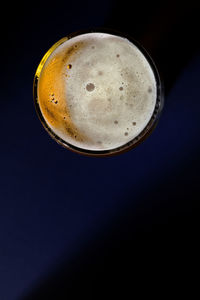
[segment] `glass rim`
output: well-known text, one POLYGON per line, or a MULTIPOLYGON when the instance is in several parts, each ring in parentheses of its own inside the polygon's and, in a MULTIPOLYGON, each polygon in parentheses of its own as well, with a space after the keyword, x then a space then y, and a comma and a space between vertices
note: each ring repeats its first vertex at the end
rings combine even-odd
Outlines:
POLYGON ((160 117, 163 108, 164 102, 164 86, 157 68, 154 61, 151 56, 145 48, 136 40, 126 33, 123 33, 117 30, 108 28, 101 27, 97 27, 97 28, 81 30, 73 32, 62 38, 52 45, 42 58, 37 68, 34 76, 33 87, 33 96, 35 109, 41 123, 51 137, 60 145, 67 149, 80 154, 87 156, 104 157, 117 155, 128 151, 136 147, 148 137, 152 132, 156 126, 160 117), (103 150, 93 150, 81 148, 74 145, 64 140, 60 137, 49 127, 42 114, 39 103, 38 98, 38 93, 37 89, 38 85, 38 81, 42 70, 45 63, 54 50, 66 41, 71 39, 74 37, 89 33, 105 33, 110 34, 124 38, 128 39, 131 43, 137 47, 144 56, 149 64, 153 72, 155 78, 156 84, 156 103, 151 117, 149 121, 145 127, 138 135, 128 142, 122 145, 115 148, 103 150))

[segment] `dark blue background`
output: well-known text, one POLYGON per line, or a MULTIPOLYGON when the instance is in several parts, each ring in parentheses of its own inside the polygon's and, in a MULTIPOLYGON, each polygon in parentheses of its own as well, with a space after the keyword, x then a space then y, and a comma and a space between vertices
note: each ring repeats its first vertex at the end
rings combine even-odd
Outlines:
POLYGON ((29 3, 21 2, 11 10, 8 4, 4 10, 7 17, 7 27, 4 31, 5 51, 2 61, 3 72, 1 81, 4 85, 1 94, 0 125, 1 131, 0 164, 0 300, 19 299, 76 299, 79 295, 94 299, 99 295, 113 299, 119 293, 128 294, 122 298, 133 298, 137 290, 158 293, 159 287, 162 287, 161 298, 174 287, 177 294, 188 286, 190 277, 195 286, 195 280, 192 276, 192 266, 197 266, 198 254, 198 229, 199 217, 197 204, 199 183, 199 160, 200 65, 199 38, 197 34, 198 23, 194 6, 179 8, 178 1, 147 5, 144 12, 142 4, 135 4, 138 12, 136 17, 127 2, 109 1, 94 2, 90 1, 71 3, 58 1, 51 6, 47 3, 35 4, 31 7, 29 3), (127 32, 144 44, 158 64, 163 77, 166 89, 165 106, 159 124, 151 136, 143 143, 135 149, 119 156, 104 158, 85 157, 71 152, 56 144, 48 135, 40 123, 34 109, 32 95, 32 83, 35 70, 42 56, 49 47, 60 38, 74 31, 99 26, 103 26, 127 32))

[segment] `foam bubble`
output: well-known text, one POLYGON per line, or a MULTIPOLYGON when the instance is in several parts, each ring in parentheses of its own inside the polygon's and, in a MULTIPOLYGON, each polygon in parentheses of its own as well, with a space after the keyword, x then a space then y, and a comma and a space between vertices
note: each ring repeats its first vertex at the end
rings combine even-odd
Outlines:
POLYGON ((86 86, 87 91, 93 91, 95 87, 93 83, 88 83, 86 86))

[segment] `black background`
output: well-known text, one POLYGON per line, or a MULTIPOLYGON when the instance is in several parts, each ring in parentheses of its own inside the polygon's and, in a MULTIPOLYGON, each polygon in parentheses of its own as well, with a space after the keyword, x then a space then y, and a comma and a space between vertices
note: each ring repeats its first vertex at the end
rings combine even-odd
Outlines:
POLYGON ((199 124, 200 102, 199 89, 200 67, 199 42, 199 19, 197 2, 162 1, 158 2, 153 1, 89 1, 21 2, 6 2, 1 8, 2 49, 1 64, 1 137, 0 160, 1 167, 0 198, 0 299, 76 299, 80 297, 95 299, 99 296, 114 299, 118 294, 123 298, 140 298, 145 293, 152 296, 158 294, 161 299, 168 294, 172 296, 189 293, 191 299, 197 282, 198 249, 199 230, 198 196, 199 178, 199 124), (110 158, 96 158, 84 157, 66 150, 59 146, 47 135, 39 121, 34 110, 32 95, 32 84, 35 70, 45 52, 58 40, 74 31, 98 27, 104 27, 127 33, 140 42, 151 54, 162 76, 165 88, 165 107, 160 122, 154 133, 142 144, 135 149, 122 155, 110 158))

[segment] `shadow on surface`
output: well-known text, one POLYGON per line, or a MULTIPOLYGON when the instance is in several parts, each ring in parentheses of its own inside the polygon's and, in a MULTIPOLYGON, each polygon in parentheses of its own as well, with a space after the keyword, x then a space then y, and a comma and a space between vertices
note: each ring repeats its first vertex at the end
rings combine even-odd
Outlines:
MULTIPOLYGON (((155 285, 164 286, 169 290, 179 277, 183 284, 186 278, 193 261, 197 258, 195 251, 195 237, 198 233, 197 227, 198 217, 195 209, 198 192, 198 183, 197 181, 200 163, 199 158, 194 165, 193 157, 197 157, 198 151, 192 154, 185 165, 181 165, 175 170, 163 175, 159 182, 155 182, 152 186, 142 191, 137 204, 124 211, 110 224, 99 234, 95 236, 95 239, 90 241, 84 250, 81 249, 79 254, 68 263, 63 262, 49 277, 43 279, 40 284, 27 295, 20 300, 43 299, 75 299, 79 296, 90 297, 110 295, 114 297, 120 292, 128 296, 133 295, 138 289, 142 288, 141 293, 155 285), (170 286, 167 287, 169 277, 170 276, 170 286)), ((134 195, 134 191, 130 191, 126 197, 130 198, 130 202, 135 203, 134 197, 129 195, 134 195)))

